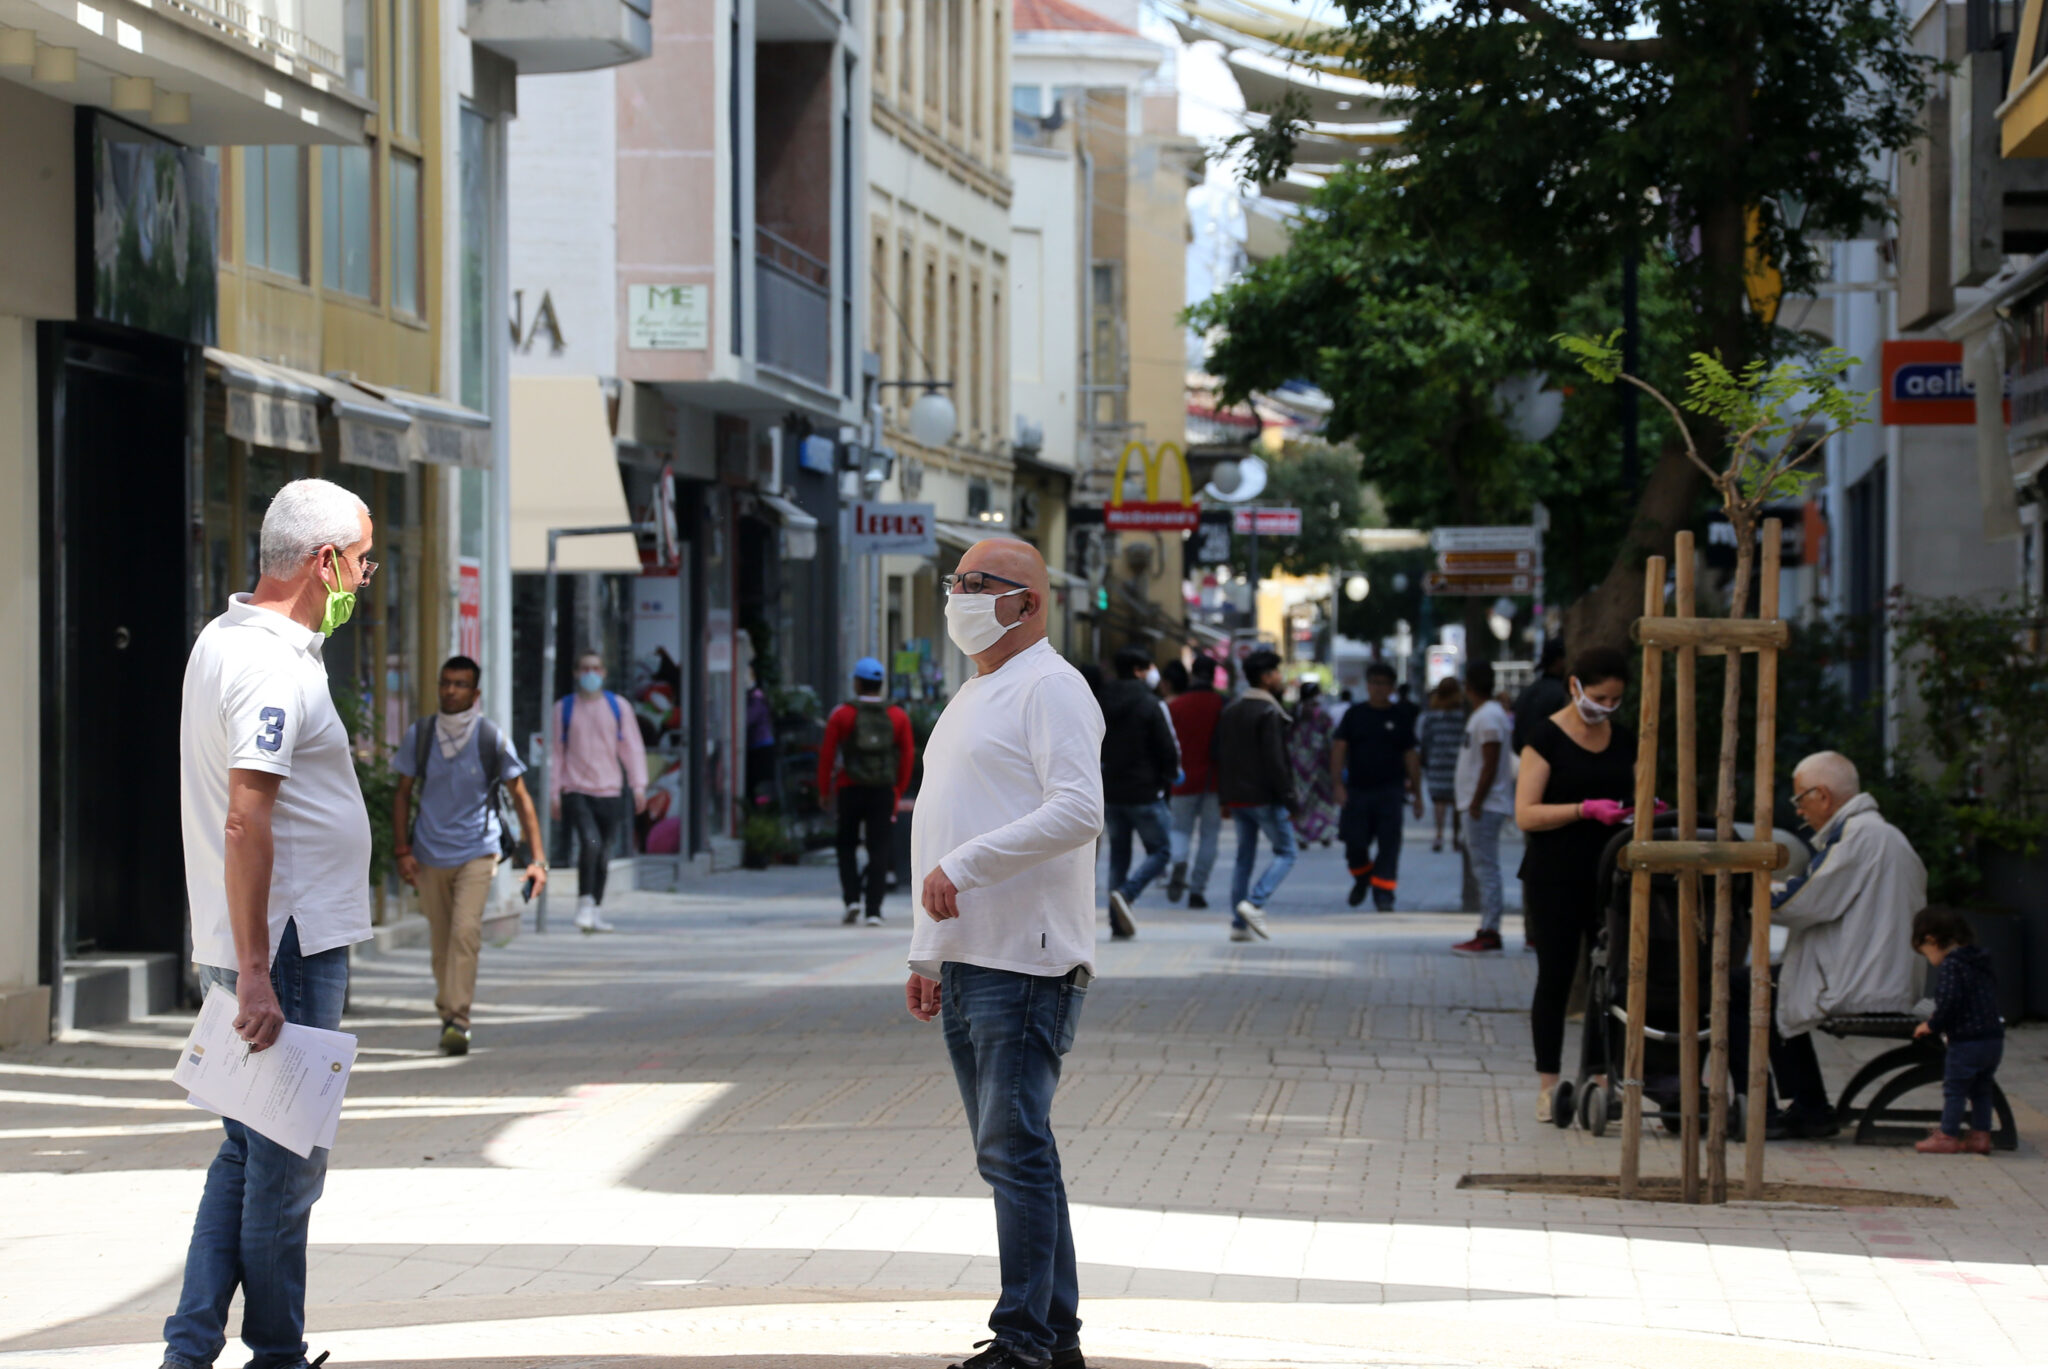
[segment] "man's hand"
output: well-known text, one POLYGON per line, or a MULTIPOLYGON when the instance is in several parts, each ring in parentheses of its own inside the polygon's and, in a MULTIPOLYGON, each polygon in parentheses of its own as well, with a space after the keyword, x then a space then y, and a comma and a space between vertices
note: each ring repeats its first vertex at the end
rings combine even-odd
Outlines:
POLYGON ((958 889, 941 866, 935 866, 923 883, 921 893, 921 903, 928 916, 935 920, 957 919, 960 915, 957 901, 958 889))
POLYGON ((285 1020, 267 972, 251 973, 244 971, 238 975, 237 996, 239 1011, 233 1025, 237 1035, 255 1051, 267 1050, 277 1039, 285 1020))
POLYGON ((1923 1022, 1916 1026, 1914 1033, 1914 1039, 1920 1039, 1932 1034, 1929 1023, 1923 1022))
POLYGON ((402 880, 408 885, 417 887, 420 867, 418 860, 411 852, 397 856, 396 868, 402 880))
POLYGON ((644 815, 647 809, 647 798, 644 792, 634 792, 633 797, 633 807, 636 815, 644 815))
POLYGON ((549 806, 550 818, 552 822, 560 822, 562 815, 562 806, 560 796, 556 795, 550 797, 549 806))
POLYGON ((1348 802, 1348 792, 1343 780, 1332 779, 1332 795, 1334 804, 1343 808, 1348 802))
POLYGON ((1484 808, 1484 797, 1474 799, 1469 811, 1470 818, 1476 821, 1483 816, 1484 808))
POLYGON ((942 1004, 942 987, 940 983, 913 972, 909 977, 906 987, 906 999, 908 1011, 920 1022, 930 1022, 940 1013, 942 1004))
POLYGON ((826 789, 820 789, 818 793, 818 806, 821 811, 830 812, 832 807, 832 795, 826 789))
POLYGON ((1415 818, 1420 819, 1424 816, 1425 808, 1423 796, 1419 789, 1412 792, 1412 810, 1415 818))
POLYGON ((526 866, 526 877, 534 882, 534 893, 539 893, 546 888, 548 881, 548 868, 537 861, 526 866))

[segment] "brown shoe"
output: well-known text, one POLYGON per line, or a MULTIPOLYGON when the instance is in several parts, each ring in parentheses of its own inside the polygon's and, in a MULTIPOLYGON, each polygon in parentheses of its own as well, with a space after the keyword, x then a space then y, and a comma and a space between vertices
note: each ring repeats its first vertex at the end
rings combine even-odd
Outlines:
POLYGON ((1967 1153, 1967 1146, 1961 1137, 1948 1134, 1937 1129, 1915 1144, 1915 1148, 1918 1153, 1950 1155, 1967 1153))
POLYGON ((1964 1135, 1964 1148, 1967 1153, 1975 1155, 1988 1156, 1992 1153, 1993 1146, 1991 1132, 1982 1130, 1972 1130, 1964 1135))

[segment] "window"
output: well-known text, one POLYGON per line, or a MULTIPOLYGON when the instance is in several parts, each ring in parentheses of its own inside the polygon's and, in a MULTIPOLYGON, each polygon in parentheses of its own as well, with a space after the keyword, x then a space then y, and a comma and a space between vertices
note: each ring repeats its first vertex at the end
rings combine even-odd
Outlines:
POLYGON ((941 0, 924 0, 923 85, 923 102, 928 112, 937 114, 941 79, 940 63, 941 53, 941 0))
POLYGON ((949 124, 957 127, 962 122, 962 94, 972 75, 965 66, 963 47, 966 38, 963 0, 946 0, 947 10, 946 18, 947 87, 946 110, 949 124))
POLYGON ((968 324, 968 374, 966 402, 968 431, 979 435, 982 431, 983 364, 982 307, 982 287, 978 279, 971 285, 968 324))
POLYGON ((346 89, 359 96, 372 99, 373 44, 374 25, 370 0, 343 0, 344 37, 343 54, 346 89))
POLYGON ((970 49, 972 65, 969 72, 972 79, 966 82, 970 88, 967 93, 971 114, 970 136, 975 143, 979 143, 983 129, 983 112, 982 103, 978 96, 984 44, 984 8, 981 0, 971 0, 972 9, 971 44, 970 49))
POLYGON ((323 285, 328 289, 367 300, 375 297, 375 264, 374 148, 366 146, 322 148, 323 180, 323 285))
POLYGON ((899 0, 894 9, 897 57, 896 68, 899 99, 907 108, 910 103, 915 73, 911 46, 913 21, 911 11, 913 0, 899 0))
POLYGON ((218 259, 224 263, 232 260, 231 254, 233 202, 230 196, 230 176, 224 148, 217 146, 203 148, 203 156, 215 166, 216 184, 216 210, 220 227, 217 236, 218 259))
POLYGON ((400 136, 409 138, 419 136, 418 67, 418 29, 416 0, 389 0, 391 63, 391 90, 389 114, 392 129, 400 136))
POLYGON ((305 278, 304 263, 305 199, 303 150, 295 146, 244 147, 243 152, 243 197, 245 208, 245 259, 248 264, 300 280, 305 278))
POLYGON ((391 221, 392 277, 391 302, 394 308, 415 317, 424 317, 422 290, 420 162, 412 156, 394 152, 391 157, 391 221))
MULTIPOLYGON (((871 277, 870 331, 869 349, 885 361, 888 355, 887 340, 892 331, 889 322, 886 282, 887 260, 887 244, 885 235, 877 234, 873 242, 871 277)), ((890 374, 891 379, 901 375, 900 369, 890 374)))
POLYGON ((945 312, 947 334, 946 343, 946 379, 954 384, 956 398, 962 378, 961 361, 961 302, 960 279, 956 270, 948 273, 945 312))
POLYGON ((886 96, 892 56, 892 47, 890 35, 893 17, 889 0, 875 0, 875 27, 874 56, 872 65, 873 79, 878 90, 886 96))
MULTIPOLYGON (((462 404, 479 412, 488 411, 490 391, 489 301, 492 296, 490 122, 476 110, 464 105, 460 120, 460 238, 461 260, 460 303, 460 395, 462 404)), ((465 518, 469 506, 465 493, 465 518)))
POLYGON ((991 431, 999 440, 1006 431, 1007 420, 1005 402, 1008 392, 1006 364, 1006 339, 1000 288, 992 288, 990 298, 991 343, 990 348, 992 375, 997 378, 990 395, 991 431))

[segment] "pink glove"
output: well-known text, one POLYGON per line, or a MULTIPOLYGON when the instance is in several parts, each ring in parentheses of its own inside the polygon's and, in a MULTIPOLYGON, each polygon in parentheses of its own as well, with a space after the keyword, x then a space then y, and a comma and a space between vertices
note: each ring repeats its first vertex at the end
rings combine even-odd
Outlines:
POLYGON ((1583 818, 1612 826, 1626 821, 1632 814, 1632 809, 1618 801, 1605 799, 1595 799, 1582 802, 1579 806, 1583 818))
POLYGON ((1653 812, 1658 815, 1671 811, 1671 805, 1662 799, 1655 800, 1653 812))

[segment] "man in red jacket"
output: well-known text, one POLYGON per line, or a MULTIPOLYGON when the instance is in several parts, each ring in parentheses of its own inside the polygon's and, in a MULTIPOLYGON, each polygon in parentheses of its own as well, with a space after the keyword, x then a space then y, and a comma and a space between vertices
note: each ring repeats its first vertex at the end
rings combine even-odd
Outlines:
POLYGON ((863 909, 863 876, 857 862, 856 849, 864 840, 868 852, 865 873, 865 909, 867 925, 879 927, 891 851, 890 830, 899 804, 912 778, 916 746, 907 713, 881 698, 886 676, 879 659, 864 656, 854 665, 855 701, 838 706, 829 717, 819 753, 818 789, 821 806, 830 807, 836 790, 838 819, 837 852, 847 926, 858 921, 863 909))
POLYGON ((1193 672, 1182 672, 1188 686, 1182 691, 1170 672, 1164 672, 1177 690, 1167 705, 1181 752, 1182 778, 1170 791, 1172 864, 1167 891, 1168 900, 1177 902, 1185 891, 1190 909, 1207 909, 1206 886, 1217 856, 1221 817, 1213 759, 1215 725, 1226 701, 1213 685, 1218 664, 1210 657, 1197 655, 1193 672), (1189 867, 1191 843, 1194 847, 1192 872, 1189 867))

